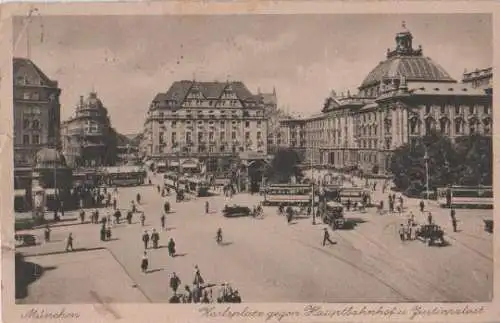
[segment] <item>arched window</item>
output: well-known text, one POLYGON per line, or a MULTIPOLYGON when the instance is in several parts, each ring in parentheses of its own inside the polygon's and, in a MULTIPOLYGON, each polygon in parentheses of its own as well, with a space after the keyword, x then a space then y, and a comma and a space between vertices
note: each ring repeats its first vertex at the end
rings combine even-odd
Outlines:
POLYGON ((461 119, 456 119, 455 122, 455 134, 462 134, 463 132, 463 120, 461 119))
POLYGON ((425 131, 427 135, 431 133, 435 128, 435 122, 433 118, 427 118, 425 121, 425 131))
POLYGON ((490 134, 491 130, 491 120, 489 118, 485 118, 483 121, 483 128, 484 134, 490 134))
POLYGON ((449 120, 447 118, 443 118, 441 119, 440 120, 440 130, 441 134, 449 135, 449 120))
POLYGON ((420 132, 419 125, 419 120, 417 118, 413 118, 411 119, 410 120, 410 133, 413 134, 418 134, 420 132))

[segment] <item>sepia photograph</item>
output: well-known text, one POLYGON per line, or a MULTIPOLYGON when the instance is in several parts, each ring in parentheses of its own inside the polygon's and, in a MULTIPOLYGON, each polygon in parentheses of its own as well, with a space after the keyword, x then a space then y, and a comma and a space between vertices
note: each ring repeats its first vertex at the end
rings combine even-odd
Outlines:
POLYGON ((15 237, 15 303, 27 305, 118 303, 224 304, 228 303, 487 303, 493 300, 494 261, 493 208, 493 15, 488 13, 309 14, 43 15, 36 7, 12 18, 13 194, 15 237))

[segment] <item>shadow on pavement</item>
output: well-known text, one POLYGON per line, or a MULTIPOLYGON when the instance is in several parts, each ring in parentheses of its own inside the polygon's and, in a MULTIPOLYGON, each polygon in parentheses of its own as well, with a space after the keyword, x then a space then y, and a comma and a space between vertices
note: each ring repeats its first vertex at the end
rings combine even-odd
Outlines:
POLYGON ((229 241, 227 242, 222 242, 221 241, 220 246, 228 246, 233 244, 234 243, 229 241))
POLYGON ((187 255, 187 253, 178 253, 180 254, 176 254, 172 257, 183 257, 187 255))
POLYGON ((344 230, 352 230, 358 226, 359 224, 366 223, 367 221, 363 219, 359 218, 346 218, 345 221, 344 226, 341 228, 344 230))
POLYGON ((159 268, 155 269, 148 270, 145 272, 149 274, 152 273, 162 271, 166 270, 164 269, 166 268, 159 268))
POLYGON ((100 250, 104 250, 107 248, 101 247, 96 247, 94 248, 76 248, 72 251, 65 251, 65 249, 63 249, 59 251, 47 252, 35 253, 31 254, 27 254, 25 255, 26 257, 41 256, 54 255, 63 254, 67 254, 79 252, 93 251, 100 250))
POLYGON ((44 267, 34 263, 25 261, 24 256, 16 252, 15 257, 15 299, 25 299, 28 295, 28 286, 32 283, 38 279, 47 271, 56 269, 57 267, 54 266, 44 267))

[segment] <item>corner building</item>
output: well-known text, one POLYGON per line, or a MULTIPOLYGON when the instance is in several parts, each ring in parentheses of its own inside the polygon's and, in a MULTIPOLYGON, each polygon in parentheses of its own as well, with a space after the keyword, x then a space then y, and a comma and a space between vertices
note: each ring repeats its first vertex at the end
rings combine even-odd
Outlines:
POLYGON ((403 30, 395 35, 396 47, 392 50, 388 49, 385 60, 377 65, 366 77, 359 87, 357 95, 349 93, 338 95, 334 92, 328 97, 321 113, 306 120, 307 158, 313 158, 313 163, 330 164, 337 168, 357 168, 369 173, 374 172, 389 173, 391 154, 395 149, 433 131, 437 131, 453 140, 458 137, 475 134, 492 135, 492 92, 487 89, 491 84, 491 69, 465 74, 462 82, 458 82, 429 57, 424 56, 422 47, 413 48, 413 36, 403 24, 403 30))
POLYGON ((63 152, 68 165, 75 168, 82 167, 94 167, 115 165, 117 152, 116 149, 115 134, 111 127, 107 110, 95 92, 91 92, 86 99, 82 96, 77 104, 74 115, 63 123, 61 128, 63 152))
POLYGON ((187 80, 174 82, 167 92, 157 94, 150 106, 148 111, 143 133, 144 139, 141 145, 142 152, 147 158, 160 162, 166 161, 170 166, 190 160, 205 163, 208 171, 224 171, 228 169, 233 159, 237 158, 243 152, 255 152, 263 155, 267 154, 267 123, 265 115, 266 106, 262 100, 262 96, 252 94, 242 82, 201 82, 187 80))
POLYGON ((60 106, 59 97, 62 91, 58 86, 58 82, 49 78, 34 62, 25 58, 13 58, 13 122, 14 170, 15 188, 25 188, 30 186, 33 167, 35 167, 37 152, 44 148, 53 149, 59 149, 60 127, 60 106))

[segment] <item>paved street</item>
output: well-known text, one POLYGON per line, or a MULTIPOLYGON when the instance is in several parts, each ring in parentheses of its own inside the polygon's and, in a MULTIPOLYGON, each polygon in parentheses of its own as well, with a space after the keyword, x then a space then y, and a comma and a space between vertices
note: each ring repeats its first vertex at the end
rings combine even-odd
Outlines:
MULTIPOLYGON (((53 268, 29 286, 28 296, 22 303, 49 302, 78 303, 95 296, 97 285, 104 289, 96 292, 114 302, 166 302, 172 294, 168 286, 169 273, 176 272, 184 284, 192 285, 194 266, 198 265, 205 281, 216 284, 227 282, 239 290, 244 302, 391 302, 408 301, 431 302, 486 301, 491 299, 493 282, 492 235, 484 232, 482 218, 493 216, 491 210, 457 210, 460 232, 453 233, 448 213, 434 205, 428 206, 436 222, 444 228, 449 245, 444 247, 428 247, 420 241, 401 242, 397 234, 398 227, 405 219, 396 215, 376 215, 375 209, 369 209, 367 213, 347 212, 347 216, 359 224, 354 229, 333 232, 331 236, 336 245, 321 246, 323 224, 312 225, 310 218, 298 218, 289 226, 283 217, 277 215, 276 208, 265 208, 264 219, 244 218, 224 218, 219 211, 227 204, 254 205, 262 197, 248 194, 235 195, 231 200, 224 197, 197 198, 176 204, 173 197, 168 197, 174 211, 166 217, 168 230, 160 233, 160 244, 165 247, 169 238, 174 238, 179 257, 169 258, 166 247, 148 251, 151 272, 146 274, 139 271, 143 248, 141 236, 143 230, 160 229, 160 218, 163 200, 152 185, 138 188, 120 188, 119 208, 127 208, 138 191, 143 197, 141 208, 147 216, 145 228, 140 226, 138 215, 134 216, 133 225, 122 224, 114 226, 112 242, 99 242, 100 225, 71 223, 53 229, 53 242, 32 247, 19 248, 29 261, 53 268), (75 236, 75 248, 89 248, 104 247, 108 250, 53 254, 64 249, 64 239, 70 231, 75 236), (220 226, 223 231, 225 244, 219 247, 215 241, 215 232, 220 226), (208 199, 212 213, 204 215, 204 204, 208 199), (73 262, 80 265, 69 266, 73 262)), ((407 203, 418 216, 415 200, 407 203)), ((40 229, 31 231, 41 238, 44 232, 40 229)), ((375 193, 375 200, 382 198, 382 193, 375 193)), ((416 219, 424 222, 423 216, 416 219)))

